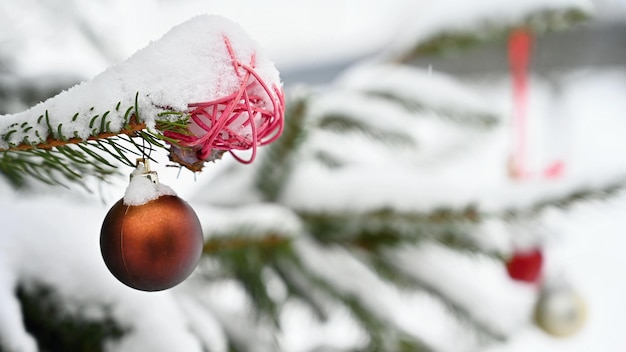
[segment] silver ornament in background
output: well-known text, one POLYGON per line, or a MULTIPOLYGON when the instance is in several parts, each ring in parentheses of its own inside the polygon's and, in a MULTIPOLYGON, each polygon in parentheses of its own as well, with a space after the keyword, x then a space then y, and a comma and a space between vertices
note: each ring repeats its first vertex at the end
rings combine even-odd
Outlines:
POLYGON ((541 292, 535 307, 534 315, 535 323, 548 334, 557 337, 568 337, 579 331, 583 326, 586 320, 587 313, 585 304, 581 297, 570 287, 566 285, 555 287, 545 287, 541 292))

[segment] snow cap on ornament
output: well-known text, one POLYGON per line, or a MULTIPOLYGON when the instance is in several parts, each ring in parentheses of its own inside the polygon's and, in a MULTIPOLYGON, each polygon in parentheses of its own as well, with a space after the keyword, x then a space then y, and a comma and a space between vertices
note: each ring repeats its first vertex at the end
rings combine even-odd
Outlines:
POLYGON ((129 184, 122 199, 124 205, 133 206, 139 206, 145 204, 162 196, 177 196, 176 192, 168 186, 160 183, 156 172, 150 170, 147 159, 142 158, 137 160, 137 167, 131 172, 129 184))
POLYGON ((143 291, 158 291, 168 289, 177 285, 191 275, 201 258, 204 243, 201 224, 195 212, 189 204, 177 196, 171 188, 159 183, 157 173, 150 170, 147 159, 137 159, 137 168, 131 173, 129 185, 123 198, 116 202, 107 213, 102 225, 100 235, 100 245, 102 257, 108 269, 119 281, 128 286, 143 291))

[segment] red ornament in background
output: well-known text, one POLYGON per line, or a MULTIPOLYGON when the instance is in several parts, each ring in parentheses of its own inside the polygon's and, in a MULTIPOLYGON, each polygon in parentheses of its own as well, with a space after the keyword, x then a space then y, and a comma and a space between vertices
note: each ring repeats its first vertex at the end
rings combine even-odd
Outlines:
MULTIPOLYGON (((113 205, 107 214, 102 225, 100 240, 101 252, 105 263, 112 274, 125 285, 143 291, 157 291, 170 288, 182 282, 192 273, 201 257, 204 240, 200 223, 193 209, 182 199, 174 195, 161 195, 140 205, 127 205, 123 198, 113 205)), ((147 171, 136 177, 149 176, 151 182, 156 183, 156 173, 147 171)))
POLYGON ((543 255, 540 249, 534 249, 526 251, 516 251, 506 264, 507 271, 510 277, 515 280, 531 283, 536 283, 540 279, 543 263, 543 255))
POLYGON ((527 178, 529 175, 527 155, 528 147, 526 143, 527 139, 527 129, 528 87, 528 69, 532 48, 533 37, 530 31, 524 28, 514 30, 510 33, 508 43, 508 56, 513 86, 514 119, 515 141, 513 154, 510 167, 510 172, 514 178, 527 178))
POLYGON ((533 48, 533 34, 530 28, 517 28, 510 33, 508 39, 508 60, 512 84, 513 100, 513 126, 514 134, 513 151, 509 163, 509 174, 516 179, 527 179, 533 176, 538 176, 548 179, 558 179, 565 173, 566 165, 561 155, 545 165, 542 170, 531 170, 529 159, 529 124, 528 117, 529 95, 529 69, 533 48))

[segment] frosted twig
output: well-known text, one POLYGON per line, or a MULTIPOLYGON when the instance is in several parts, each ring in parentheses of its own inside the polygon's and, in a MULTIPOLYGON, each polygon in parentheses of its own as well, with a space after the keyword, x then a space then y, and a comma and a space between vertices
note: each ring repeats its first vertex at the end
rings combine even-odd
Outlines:
POLYGON ((0 152, 11 151, 26 151, 36 149, 43 149, 45 150, 68 145, 82 143, 89 140, 99 140, 121 135, 132 135, 146 128, 146 124, 132 121, 127 127, 117 132, 102 132, 84 139, 80 138, 72 138, 64 140, 48 137, 46 141, 38 144, 23 144, 12 146, 6 149, 0 148, 0 152))

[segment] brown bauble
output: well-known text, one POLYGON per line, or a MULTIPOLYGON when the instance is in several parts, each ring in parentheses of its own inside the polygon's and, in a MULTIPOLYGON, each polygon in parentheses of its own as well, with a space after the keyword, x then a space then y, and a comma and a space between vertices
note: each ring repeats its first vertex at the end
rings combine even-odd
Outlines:
POLYGON ((185 280, 195 268, 202 254, 203 240, 201 225, 193 209, 183 200, 177 196, 163 195, 142 205, 134 206, 125 205, 122 199, 115 203, 106 216, 101 229, 100 243, 103 259, 111 273, 120 281, 126 285, 142 291, 158 291, 173 287, 185 280))

